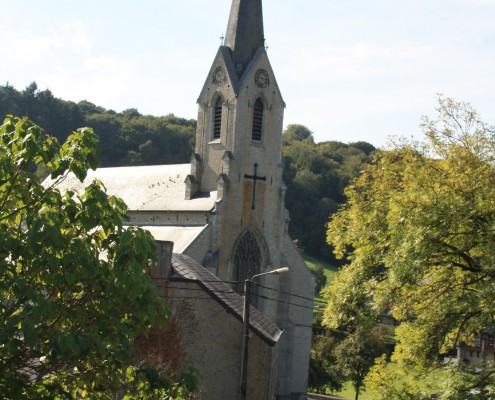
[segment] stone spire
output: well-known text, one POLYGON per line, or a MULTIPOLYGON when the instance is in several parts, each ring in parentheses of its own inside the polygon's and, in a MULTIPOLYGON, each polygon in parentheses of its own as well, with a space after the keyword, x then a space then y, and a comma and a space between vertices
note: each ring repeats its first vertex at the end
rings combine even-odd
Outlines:
POLYGON ((262 10, 262 0, 233 0, 232 3, 225 40, 225 46, 228 46, 232 51, 234 64, 237 71, 240 76, 247 66, 257 49, 264 46, 264 36, 262 10))

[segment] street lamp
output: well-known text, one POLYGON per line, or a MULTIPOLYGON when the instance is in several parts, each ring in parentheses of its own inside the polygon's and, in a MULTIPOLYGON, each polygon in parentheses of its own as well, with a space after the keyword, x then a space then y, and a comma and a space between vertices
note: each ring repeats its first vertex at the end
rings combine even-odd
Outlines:
POLYGON ((251 283, 254 283, 254 279, 264 275, 285 273, 289 271, 289 267, 284 267, 267 272, 253 275, 251 278, 244 281, 244 292, 243 315, 243 337, 241 359, 241 399, 246 400, 247 384, 247 376, 249 331, 250 289, 251 283))

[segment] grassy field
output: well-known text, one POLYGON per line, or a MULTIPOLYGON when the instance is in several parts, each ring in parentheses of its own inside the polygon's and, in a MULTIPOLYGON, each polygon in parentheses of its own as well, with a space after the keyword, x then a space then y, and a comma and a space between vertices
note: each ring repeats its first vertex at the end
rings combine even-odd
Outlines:
MULTIPOLYGON (((347 400, 354 400, 355 398, 355 392, 351 382, 347 382, 341 392, 333 393, 331 394, 335 396, 347 400)), ((366 391, 362 391, 359 396, 359 400, 371 400, 372 398, 370 394, 366 393, 366 391)))
POLYGON ((325 274, 327 277, 327 283, 330 283, 333 279, 334 275, 338 268, 334 266, 326 263, 308 255, 304 254, 304 259, 306 263, 310 266, 321 266, 324 270, 325 274))
MULTIPOLYGON (((317 259, 308 255, 303 255, 304 259, 306 263, 309 267, 315 267, 319 266, 322 267, 324 272, 327 279, 327 285, 331 283, 338 268, 334 266, 317 259)), ((321 296, 316 296, 315 299, 322 300, 321 296)))

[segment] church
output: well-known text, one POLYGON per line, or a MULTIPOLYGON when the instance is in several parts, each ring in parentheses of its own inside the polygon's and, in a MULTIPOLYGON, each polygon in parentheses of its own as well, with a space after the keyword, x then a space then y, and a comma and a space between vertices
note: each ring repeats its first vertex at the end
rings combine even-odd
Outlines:
POLYGON ((175 348, 175 363, 196 368, 200 373, 201 399, 306 399, 314 288, 314 279, 288 234, 289 216, 284 204, 285 186, 282 177, 283 168, 281 156, 284 102, 265 49, 265 43, 261 0, 232 0, 225 41, 218 49, 199 96, 195 148, 190 164, 135 167, 103 168, 90 172, 83 184, 71 176, 59 185, 60 190, 77 189, 97 178, 104 184, 109 194, 121 197, 128 206, 129 224, 149 229, 157 242, 160 260, 152 275, 173 313, 174 334, 155 332, 151 339, 155 350, 171 354, 171 346, 175 348), (243 307, 244 281, 258 274, 250 294, 249 347, 243 347, 243 307), (290 270, 283 274, 265 274, 286 267, 290 270))

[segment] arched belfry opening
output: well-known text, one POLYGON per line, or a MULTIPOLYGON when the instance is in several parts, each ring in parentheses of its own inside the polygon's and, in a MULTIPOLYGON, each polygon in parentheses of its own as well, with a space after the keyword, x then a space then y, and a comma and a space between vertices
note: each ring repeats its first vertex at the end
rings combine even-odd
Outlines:
POLYGON ((262 141, 263 123, 264 105, 262 100, 259 96, 254 104, 253 113, 252 136, 252 140, 257 141, 262 141))
POLYGON ((213 135, 212 135, 214 140, 219 139, 220 139, 221 133, 222 118, 223 102, 222 98, 219 94, 215 102, 213 119, 214 120, 213 127, 213 135))
MULTIPOLYGON (((260 233, 255 228, 251 228, 244 231, 237 240, 234 247, 233 258, 233 284, 234 288, 238 293, 242 293, 244 289, 244 280, 253 278, 252 276, 260 273, 267 263, 268 256, 264 239, 260 233)), ((251 298, 251 304, 255 306, 259 305, 256 287, 253 290, 251 298)))

